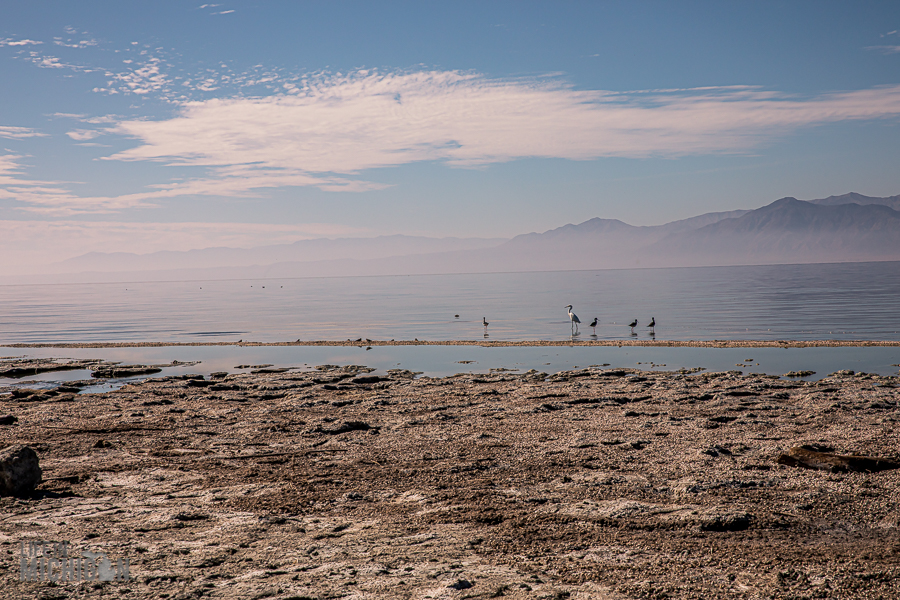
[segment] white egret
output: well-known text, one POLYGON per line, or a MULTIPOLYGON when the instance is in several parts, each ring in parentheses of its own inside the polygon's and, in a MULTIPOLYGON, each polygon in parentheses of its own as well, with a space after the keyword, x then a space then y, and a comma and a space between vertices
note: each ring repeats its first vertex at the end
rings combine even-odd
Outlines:
POLYGON ((570 319, 572 325, 572 329, 573 333, 577 332, 577 326, 580 322, 580 319, 572 311, 573 306, 571 304, 564 307, 568 309, 568 315, 570 319))

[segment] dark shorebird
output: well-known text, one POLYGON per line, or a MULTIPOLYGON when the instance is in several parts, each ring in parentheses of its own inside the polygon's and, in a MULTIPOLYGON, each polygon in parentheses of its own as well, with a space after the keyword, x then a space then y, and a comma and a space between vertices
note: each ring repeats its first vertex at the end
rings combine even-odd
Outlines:
POLYGON ((638 320, 636 319, 634 319, 629 325, 629 326, 631 329, 631 333, 634 335, 636 335, 634 331, 634 326, 635 328, 638 324, 638 320))
POLYGON ((580 322, 580 319, 572 311, 573 306, 571 304, 564 307, 568 309, 568 315, 570 319, 572 326, 572 334, 576 333, 578 329, 577 326, 580 322))
POLYGON ((489 322, 487 322, 485 317, 483 317, 483 325, 485 329, 486 330, 489 324, 489 322))
POLYGON ((594 335, 596 335, 596 328, 598 321, 599 320, 595 317, 589 325, 594 331, 594 335))
POLYGON ((650 322, 647 327, 651 329, 651 333, 655 334, 655 317, 652 317, 650 322))

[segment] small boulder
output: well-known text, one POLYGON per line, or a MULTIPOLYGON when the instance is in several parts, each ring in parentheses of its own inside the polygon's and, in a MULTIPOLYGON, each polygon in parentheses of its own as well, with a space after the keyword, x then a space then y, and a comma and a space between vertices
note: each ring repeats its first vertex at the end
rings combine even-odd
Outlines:
POLYGON ((12 495, 16 496, 28 494, 42 481, 42 473, 37 456, 34 450, 28 446, 22 445, 12 445, 0 451, 0 496, 12 495))
POLYGON ((317 432, 334 435, 355 431, 366 431, 379 429, 378 427, 374 427, 365 422, 355 421, 348 421, 350 422, 345 422, 338 427, 329 429, 319 428, 317 432))
POLYGON ((458 579, 457 581, 448 585, 448 588, 461 591, 472 588, 474 584, 467 580, 463 579, 458 579))
POLYGON ((790 448, 786 453, 781 454, 775 459, 778 464, 816 470, 830 471, 834 473, 843 472, 878 472, 900 468, 900 463, 888 459, 875 457, 852 455, 840 455, 830 452, 822 452, 818 447, 807 445, 790 448))

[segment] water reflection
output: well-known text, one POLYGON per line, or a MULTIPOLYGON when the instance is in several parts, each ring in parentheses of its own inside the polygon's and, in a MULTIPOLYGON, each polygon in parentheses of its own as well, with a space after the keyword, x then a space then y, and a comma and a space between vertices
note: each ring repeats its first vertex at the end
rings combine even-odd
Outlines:
MULTIPOLYGON (((815 371, 808 379, 815 380, 842 369, 896 376, 900 362, 900 347, 733 348, 601 347, 566 346, 542 347, 419 346, 353 346, 341 347, 265 346, 183 347, 72 349, 39 348, 19 349, 0 348, 3 356, 14 354, 38 358, 97 358, 134 364, 154 364, 200 360, 199 364, 165 368, 161 373, 139 378, 196 373, 206 376, 214 372, 241 373, 262 365, 308 369, 321 364, 353 364, 373 367, 381 373, 393 368, 403 368, 436 377, 465 372, 482 373, 494 368, 516 369, 522 372, 532 369, 549 373, 593 365, 648 370, 672 370, 700 368, 712 371, 738 371, 783 375, 789 372, 815 371)), ((39 386, 52 382, 91 378, 87 371, 64 371, 27 378, 39 386)), ((22 384, 24 380, 0 379, 0 385, 22 384)))
POLYGON ((476 340, 488 338, 496 340, 569 340, 572 322, 559 309, 564 300, 597 317, 596 335, 601 339, 661 339, 682 340, 751 339, 770 340, 849 339, 900 340, 900 327, 894 317, 900 312, 900 262, 819 265, 800 265, 457 275, 266 280, 254 281, 148 282, 121 284, 0 286, 0 338, 3 342, 114 341, 254 341, 380 339, 476 340), (636 314, 658 316, 659 332, 647 327, 648 317, 626 327, 636 314), (478 315, 493 314, 489 326, 478 315))

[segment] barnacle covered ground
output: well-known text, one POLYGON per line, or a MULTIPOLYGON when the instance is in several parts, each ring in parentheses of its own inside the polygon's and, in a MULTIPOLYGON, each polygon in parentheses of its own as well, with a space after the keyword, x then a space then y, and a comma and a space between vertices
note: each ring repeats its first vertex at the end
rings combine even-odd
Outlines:
POLYGON ((37 450, 45 480, 29 498, 0 498, 0 598, 89 598, 892 598, 900 587, 900 471, 832 473, 777 464, 777 455, 798 444, 838 453, 898 459, 898 378, 840 372, 813 383, 755 374, 586 369, 555 374, 506 372, 431 378, 400 370, 378 376, 362 366, 322 366, 315 370, 261 368, 252 373, 148 379, 105 394, 78 394, 79 384, 35 392, 0 390, 0 413, 14 418, 0 429, 0 447, 22 443, 37 450), (130 582, 55 583, 19 581, 20 541, 56 540, 130 559, 130 582))

